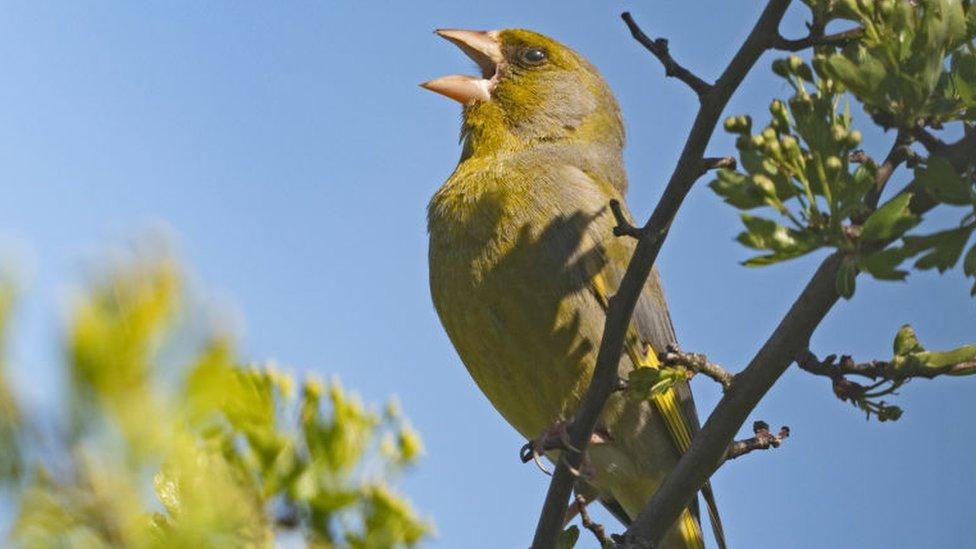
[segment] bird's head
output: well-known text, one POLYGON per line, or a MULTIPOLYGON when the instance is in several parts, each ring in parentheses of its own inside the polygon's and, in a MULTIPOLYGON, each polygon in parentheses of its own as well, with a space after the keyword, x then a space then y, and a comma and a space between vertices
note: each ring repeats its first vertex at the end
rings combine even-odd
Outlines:
POLYGON ((584 143, 601 143, 619 148, 623 146, 623 127, 618 106, 609 88, 597 70, 580 55, 557 41, 535 32, 521 29, 482 31, 444 29, 435 32, 455 44, 477 64, 481 72, 479 76, 450 75, 420 85, 459 102, 464 106, 464 134, 469 148, 481 149, 520 148, 541 141, 578 141, 584 143))

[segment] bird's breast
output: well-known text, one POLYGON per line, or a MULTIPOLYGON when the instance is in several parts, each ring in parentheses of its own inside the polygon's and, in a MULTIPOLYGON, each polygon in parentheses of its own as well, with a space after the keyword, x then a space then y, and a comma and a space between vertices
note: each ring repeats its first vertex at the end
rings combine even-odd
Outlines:
POLYGON ((573 412, 592 370, 595 349, 602 331, 602 311, 592 297, 589 286, 593 273, 599 269, 598 245, 591 233, 601 214, 598 206, 567 211, 554 206, 542 189, 535 193, 515 194, 491 186, 476 195, 462 182, 451 196, 437 196, 431 206, 429 256, 431 289, 434 303, 443 324, 467 369, 491 402, 514 427, 527 437, 537 436, 541 430, 573 412))

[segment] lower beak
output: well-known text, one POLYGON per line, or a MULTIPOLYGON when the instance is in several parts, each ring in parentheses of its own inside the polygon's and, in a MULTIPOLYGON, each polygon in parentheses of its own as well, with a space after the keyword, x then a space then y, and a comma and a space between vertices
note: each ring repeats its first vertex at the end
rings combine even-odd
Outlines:
POLYGON ((481 31, 446 29, 438 29, 435 33, 457 45, 461 50, 477 63, 482 73, 481 77, 458 75, 445 76, 420 84, 423 88, 439 93, 466 105, 490 100, 492 91, 497 81, 499 66, 503 59, 496 31, 481 31))

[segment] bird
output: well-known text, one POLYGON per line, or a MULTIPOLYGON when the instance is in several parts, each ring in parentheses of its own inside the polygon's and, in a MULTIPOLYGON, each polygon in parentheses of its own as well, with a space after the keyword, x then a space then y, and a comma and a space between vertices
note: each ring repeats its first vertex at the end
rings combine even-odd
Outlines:
MULTIPOLYGON (((609 202, 618 201, 621 215, 631 219, 625 200, 627 181, 623 159, 625 135, 621 111, 611 89, 597 69, 580 54, 550 37, 523 28, 488 31, 441 29, 434 32, 459 47, 478 66, 479 76, 450 75, 420 85, 462 104, 461 155, 454 171, 434 194, 428 205, 429 281, 433 304, 445 331, 475 383, 506 421, 530 441, 563 436, 592 376, 610 297, 617 290, 635 246, 634 239, 614 236, 615 217, 609 202)), ((575 488, 586 502, 599 501, 626 525, 634 519, 689 445, 699 425, 689 384, 683 380, 662 396, 636 400, 616 391, 608 400, 586 454, 587 471, 578 476, 575 488)), ((657 353, 677 344, 659 273, 654 269, 643 287, 631 323, 618 375, 624 380, 635 367, 658 367, 657 353)), ((704 547, 697 496, 666 535, 662 548, 704 547)), ((718 545, 726 546, 711 486, 702 489, 718 545)))

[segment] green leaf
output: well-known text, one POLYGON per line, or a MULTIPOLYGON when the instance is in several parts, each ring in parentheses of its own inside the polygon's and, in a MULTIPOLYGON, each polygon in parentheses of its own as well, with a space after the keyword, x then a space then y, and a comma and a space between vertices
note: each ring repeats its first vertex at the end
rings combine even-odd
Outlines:
POLYGON ((727 203, 739 209, 751 209, 765 205, 765 197, 762 191, 748 180, 747 176, 736 171, 723 169, 718 171, 716 179, 709 183, 709 187, 727 203))
POLYGON ((970 248, 963 262, 963 271, 965 275, 970 276, 976 276, 976 243, 974 246, 970 248))
POLYGON ((896 238, 919 223, 920 218, 909 210, 909 205, 913 195, 909 193, 903 193, 893 198, 871 214, 862 226, 861 239, 865 241, 885 241, 896 238))
POLYGON ((838 194, 838 199, 845 204, 860 204, 864 196, 875 184, 875 179, 877 170, 877 166, 872 162, 869 161, 862 164, 843 182, 847 183, 843 186, 838 194))
POLYGON ((830 75, 838 80, 862 101, 874 103, 878 102, 873 96, 880 86, 887 73, 883 64, 862 50, 856 62, 841 54, 837 53, 829 56, 826 60, 826 68, 830 75))
POLYGON ((915 262, 915 267, 924 270, 936 268, 941 273, 954 266, 959 259, 970 236, 973 231, 973 227, 961 227, 961 228, 942 231, 928 235, 920 236, 906 236, 904 240, 907 257, 927 250, 929 251, 915 262))
POLYGON ((768 249, 784 253, 788 253, 800 251, 804 252, 811 250, 811 238, 799 231, 793 230, 771 220, 746 214, 739 215, 748 231, 737 239, 744 245, 759 249, 768 249))
POLYGON ((932 156, 929 160, 926 168, 917 168, 915 172, 916 181, 936 200, 943 203, 955 205, 970 205, 972 201, 972 194, 971 185, 963 181, 949 162, 942 157, 932 156))
MULTIPOLYGON (((921 364, 930 368, 939 368, 976 360, 976 345, 967 345, 948 351, 940 351, 920 352, 914 355, 921 364)), ((972 373, 976 372, 967 372, 967 374, 972 373)))
POLYGON ((574 548, 578 540, 580 534, 580 530, 576 525, 572 525, 560 534, 556 544, 556 549, 570 549, 574 548))
POLYGON ((645 400, 662 395, 672 388, 678 383, 689 379, 689 373, 687 369, 680 366, 674 367, 638 367, 630 372, 627 379, 626 392, 629 397, 640 400, 645 400))
POLYGON ((882 280, 904 280, 907 276, 909 272, 896 268, 906 259, 902 248, 892 247, 875 253, 860 257, 858 263, 860 269, 870 274, 877 279, 882 280))
POLYGON ((893 344, 893 349, 895 357, 906 356, 911 353, 920 352, 925 351, 919 342, 913 329, 909 324, 904 324, 896 334, 893 344))
POLYGON ((845 257, 838 271, 837 278, 835 284, 836 289, 839 295, 846 299, 850 299, 854 295, 856 284, 856 278, 858 271, 856 263, 849 257, 845 257))
POLYGON ((971 105, 976 101, 976 53, 964 50, 959 50, 953 56, 950 65, 950 72, 947 73, 949 82, 948 81, 947 92, 950 96, 959 98, 962 101, 971 105))

